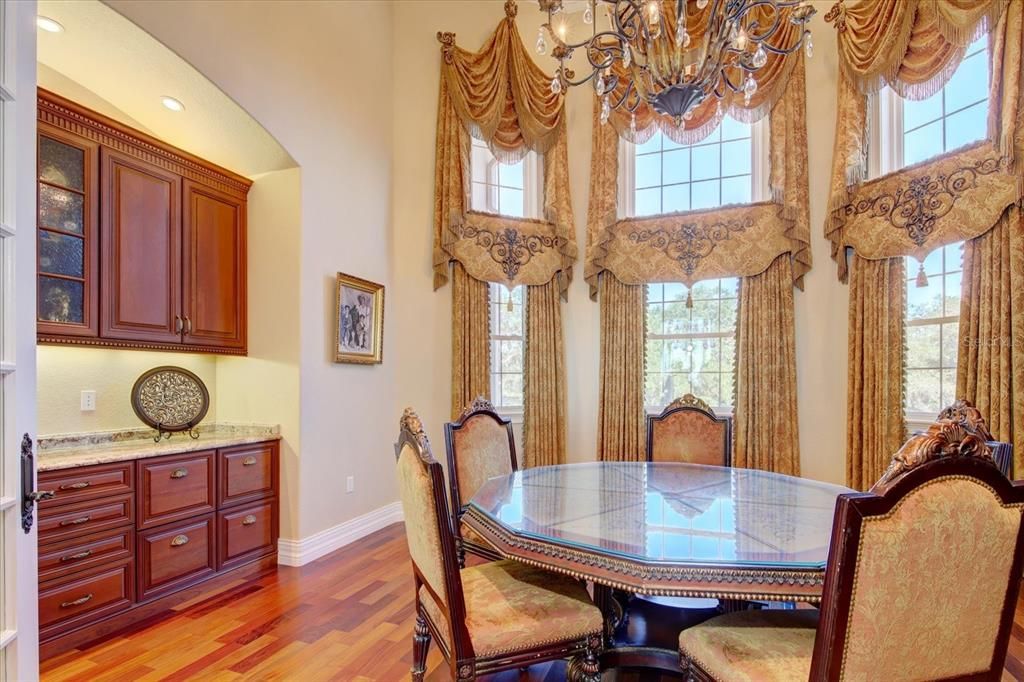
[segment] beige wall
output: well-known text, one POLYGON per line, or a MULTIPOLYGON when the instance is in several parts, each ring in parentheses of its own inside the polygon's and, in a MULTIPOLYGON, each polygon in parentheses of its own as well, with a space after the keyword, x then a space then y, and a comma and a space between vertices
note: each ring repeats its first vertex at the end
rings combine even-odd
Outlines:
MULTIPOLYGON (((207 355, 51 346, 37 346, 38 433, 44 435, 130 428, 144 428, 131 407, 130 394, 134 381, 144 372, 159 365, 177 365, 193 371, 205 382, 213 398, 217 395, 216 357, 207 355), (81 412, 80 407, 81 390, 96 390, 97 408, 94 412, 81 412)), ((211 398, 211 406, 205 421, 211 422, 218 418, 215 402, 211 398)))
MULTIPOLYGON (((448 418, 450 363, 450 286, 432 293, 430 261, 434 148, 440 55, 435 33, 440 30, 456 32, 458 45, 476 50, 504 15, 500 0, 482 2, 399 0, 394 9, 395 78, 392 85, 395 100, 393 201, 395 294, 391 310, 398 319, 399 402, 416 406, 429 426, 434 447, 443 455, 440 425, 448 418)), ((846 288, 838 283, 822 229, 833 134, 837 66, 834 30, 821 19, 831 2, 814 2, 820 12, 812 25, 817 52, 807 65, 813 269, 806 279, 806 291, 796 295, 799 408, 802 470, 805 476, 837 482, 845 479, 846 288)), ((563 310, 569 386, 569 457, 571 461, 593 460, 596 447, 599 346, 599 305, 589 300, 580 264, 563 310)), ((570 180, 580 248, 584 245, 590 150, 592 90, 578 87, 568 94, 570 180)), ((519 2, 518 26, 531 51, 541 17, 535 2, 519 2)), ((551 60, 540 61, 550 72, 551 60)))
POLYGON ((332 363, 334 275, 339 270, 386 284, 389 307, 397 298, 390 273, 392 129, 392 3, 383 2, 188 2, 113 0, 108 3, 180 55, 243 107, 279 141, 301 167, 301 228, 298 327, 286 331, 298 336, 300 364, 299 402, 301 451, 298 460, 296 535, 303 538, 396 500, 391 443, 397 434, 395 379, 401 347, 395 322, 398 310, 387 309, 383 366, 336 365, 332 363), (355 493, 343 493, 346 476, 355 476, 355 493))

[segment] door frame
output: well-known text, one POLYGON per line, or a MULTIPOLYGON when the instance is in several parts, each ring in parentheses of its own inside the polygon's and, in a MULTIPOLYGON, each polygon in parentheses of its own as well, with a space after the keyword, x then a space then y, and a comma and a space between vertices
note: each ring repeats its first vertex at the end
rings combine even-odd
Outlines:
POLYGON ((0 0, 0 106, 3 110, 0 134, 0 317, 0 501, 0 602, 0 680, 33 680, 38 678, 38 622, 36 529, 33 525, 28 534, 22 530, 21 445, 23 434, 36 434, 36 229, 36 47, 36 0, 0 0))

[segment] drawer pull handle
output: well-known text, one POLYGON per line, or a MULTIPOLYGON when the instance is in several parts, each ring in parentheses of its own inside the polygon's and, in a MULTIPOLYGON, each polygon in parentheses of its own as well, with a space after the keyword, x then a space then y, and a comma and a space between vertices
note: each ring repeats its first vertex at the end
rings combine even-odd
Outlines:
POLYGON ((67 484, 59 486, 59 490, 63 491, 68 490, 75 490, 82 489, 90 487, 91 483, 87 481, 82 481, 71 484, 67 484))
POLYGON ((80 560, 88 557, 92 555, 92 550, 87 550, 82 552, 71 555, 64 556, 60 558, 60 562, 68 562, 80 560))
POLYGON ((242 525, 247 526, 252 525, 256 523, 256 517, 250 514, 245 517, 242 522, 242 525))
POLYGON ((249 457, 244 458, 242 462, 243 466, 251 466, 256 464, 256 457, 252 456, 247 456, 249 457))
POLYGON ((173 479, 178 479, 185 478, 188 474, 188 468, 180 468, 173 471, 170 476, 173 479))
POLYGON ((189 541, 189 536, 181 534, 174 537, 170 543, 172 547, 176 547, 186 545, 189 541))
POLYGON ((59 525, 63 527, 75 525, 79 525, 87 522, 91 520, 90 516, 79 517, 79 518, 61 521, 59 525))
POLYGON ((61 603, 60 606, 62 608, 70 608, 76 606, 82 605, 89 601, 93 598, 93 594, 90 593, 86 595, 75 600, 61 603))

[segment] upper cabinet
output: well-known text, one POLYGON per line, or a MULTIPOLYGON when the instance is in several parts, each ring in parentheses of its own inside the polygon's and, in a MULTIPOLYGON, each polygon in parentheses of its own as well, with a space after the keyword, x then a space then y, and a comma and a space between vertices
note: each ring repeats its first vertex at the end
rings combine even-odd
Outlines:
POLYGON ((38 336, 41 343, 50 343, 242 354, 246 352, 246 201, 250 181, 126 127, 53 94, 39 90, 39 204, 38 336))

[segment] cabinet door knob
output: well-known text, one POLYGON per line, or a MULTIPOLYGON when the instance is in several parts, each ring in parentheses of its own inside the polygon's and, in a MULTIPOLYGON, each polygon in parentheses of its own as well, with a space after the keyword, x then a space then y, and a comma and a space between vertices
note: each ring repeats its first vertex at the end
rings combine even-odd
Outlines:
POLYGON ((87 550, 82 552, 71 555, 64 556, 59 559, 60 562, 68 562, 80 560, 88 557, 92 555, 92 550, 87 550))
POLYGON ((186 534, 181 534, 174 537, 170 543, 172 547, 176 547, 184 545, 189 542, 189 538, 186 534))
POLYGON ((78 525, 89 522, 91 518, 89 515, 86 516, 68 520, 61 521, 59 525, 63 527, 66 526, 78 525))
POLYGON ((64 602, 60 604, 60 608, 68 608, 76 606, 81 605, 89 601, 93 598, 93 594, 89 593, 84 596, 79 598, 72 601, 64 602))
POLYGON ((251 466, 256 464, 256 457, 252 456, 247 456, 249 457, 244 458, 242 462, 243 466, 251 466))
POLYGON ((256 517, 253 515, 248 515, 242 520, 242 525, 247 526, 252 525, 256 523, 256 517))
POLYGON ((173 471, 170 476, 173 479, 180 479, 186 477, 188 474, 188 468, 180 468, 173 471))
POLYGON ((74 483, 59 486, 59 490, 73 490, 82 489, 90 487, 91 483, 87 481, 82 481, 74 483))

